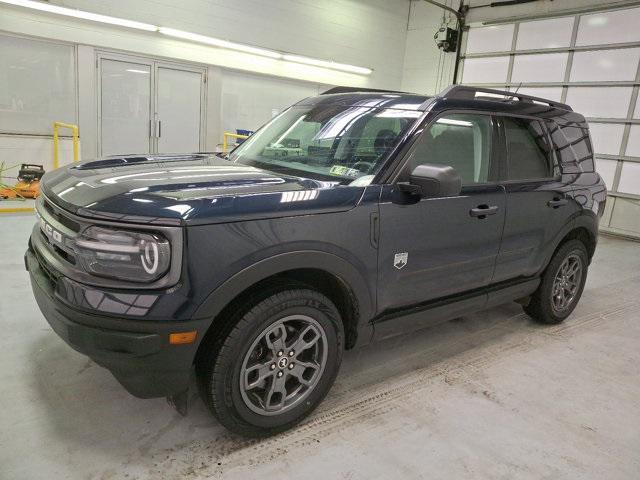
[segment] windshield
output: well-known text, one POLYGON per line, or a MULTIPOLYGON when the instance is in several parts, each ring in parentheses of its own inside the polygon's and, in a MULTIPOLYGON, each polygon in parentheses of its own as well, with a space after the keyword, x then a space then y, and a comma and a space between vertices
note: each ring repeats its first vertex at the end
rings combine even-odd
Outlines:
POLYGON ((371 180, 389 151, 393 148, 402 135, 422 112, 414 110, 334 105, 295 106, 282 113, 244 142, 230 154, 230 161, 274 171, 323 180, 333 180, 342 183, 353 183, 366 185, 371 180))

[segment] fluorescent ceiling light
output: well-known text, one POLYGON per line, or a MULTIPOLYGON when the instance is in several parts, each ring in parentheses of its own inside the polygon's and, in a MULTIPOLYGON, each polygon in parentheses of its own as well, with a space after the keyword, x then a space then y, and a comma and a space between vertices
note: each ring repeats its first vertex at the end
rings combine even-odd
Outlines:
POLYGON ((287 61, 311 65, 354 73, 363 74, 367 75, 372 73, 372 69, 364 67, 362 67, 330 61, 321 60, 312 58, 295 55, 284 54, 282 58, 287 61))
POLYGON ((23 7, 50 13, 92 21, 152 32, 158 32, 164 35, 214 46, 285 61, 359 74, 368 75, 372 73, 372 69, 358 66, 311 58, 297 55, 280 53, 276 51, 237 43, 193 33, 166 27, 160 27, 155 25, 68 8, 32 0, 0 0, 0 3, 23 7))
POLYGON ((169 36, 193 41, 219 47, 241 51, 252 54, 264 56, 276 59, 281 59, 283 55, 278 52, 270 50, 249 46, 215 38, 193 33, 160 26, 157 30, 162 34, 169 36))
POLYGON ((158 27, 154 25, 120 18, 97 14, 79 10, 57 6, 46 3, 29 0, 0 0, 1 3, 24 7, 51 13, 104 23, 142 30, 149 31, 157 31, 158 27))

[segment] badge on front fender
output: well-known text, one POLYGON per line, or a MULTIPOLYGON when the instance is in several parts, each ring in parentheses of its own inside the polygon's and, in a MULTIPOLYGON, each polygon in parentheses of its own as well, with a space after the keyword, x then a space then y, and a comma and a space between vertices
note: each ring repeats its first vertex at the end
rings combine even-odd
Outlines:
POLYGON ((408 262, 408 252, 404 252, 400 253, 396 253, 394 257, 394 267, 399 270, 406 266, 408 262))

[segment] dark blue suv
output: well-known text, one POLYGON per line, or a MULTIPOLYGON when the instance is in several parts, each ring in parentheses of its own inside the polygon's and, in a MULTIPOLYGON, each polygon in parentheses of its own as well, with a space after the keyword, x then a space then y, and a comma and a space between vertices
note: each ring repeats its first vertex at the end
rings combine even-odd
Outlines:
POLYGON ((228 155, 127 155, 76 164, 45 174, 37 207, 38 217, 25 258, 37 302, 52 328, 71 346, 110 370, 126 389, 140 398, 167 396, 184 412, 191 372, 195 370, 203 399, 224 426, 243 435, 264 436, 290 427, 314 409, 330 389, 340 366, 343 350, 507 302, 518 301, 536 322, 559 323, 573 311, 582 293, 606 199, 606 188, 595 170, 587 122, 565 104, 514 93, 455 86, 434 97, 394 92, 338 88, 302 101, 280 114, 228 155))

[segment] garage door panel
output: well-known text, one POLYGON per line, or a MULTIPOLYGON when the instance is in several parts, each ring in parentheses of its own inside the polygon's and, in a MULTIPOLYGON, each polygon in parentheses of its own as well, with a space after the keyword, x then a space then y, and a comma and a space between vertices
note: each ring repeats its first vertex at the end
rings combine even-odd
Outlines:
POLYGON ((607 190, 611 191, 613 189, 613 185, 618 162, 617 160, 603 159, 596 159, 596 170, 600 175, 603 179, 606 185, 607 190))
POLYGON ((628 111, 632 93, 632 87, 568 87, 566 102, 571 105, 573 109, 587 117, 612 118, 626 118, 628 111))
POLYGON ((605 12, 600 12, 581 16, 576 43, 579 46, 635 42, 640 41, 640 12, 640 8, 629 9, 605 12))
POLYGON ((640 162, 625 161, 622 166, 619 184, 618 191, 622 193, 640 195, 640 162))
POLYGON ((512 82, 558 82, 563 80, 565 70, 568 57, 568 53, 552 53, 546 54, 517 55, 514 60, 512 78, 512 82))
POLYGON ((630 129, 629 137, 625 154, 628 156, 640 157, 640 125, 632 125, 630 129))
POLYGON ((506 83, 509 63, 509 57, 503 56, 501 57, 471 58, 466 60, 464 66, 463 75, 462 79, 464 83, 506 83))
POLYGON ((514 24, 500 25, 476 28, 470 28, 467 39, 467 53, 481 53, 507 51, 511 49, 514 30, 514 24))
POLYGON ((589 123, 590 131, 595 153, 598 154, 617 155, 619 154, 624 131, 624 124, 594 123, 589 123))
POLYGON ((574 21, 574 17, 562 17, 556 18, 526 22, 520 23, 517 37, 516 50, 520 50, 568 47, 570 44, 574 21))
POLYGON ((562 97, 562 87, 522 87, 518 89, 519 93, 530 95, 547 99, 560 102, 562 97))
POLYGON ((622 230, 631 235, 637 235, 637 232, 640 232, 640 200, 636 200, 618 197, 616 200, 611 214, 610 227, 620 230, 622 230))
POLYGON ((574 55, 572 68, 570 76, 570 81, 574 82, 607 81, 634 81, 637 72, 638 62, 640 58, 640 48, 619 48, 621 49, 586 51, 576 52, 574 55))

